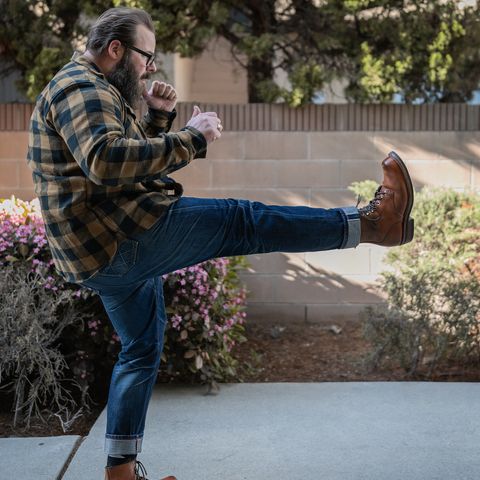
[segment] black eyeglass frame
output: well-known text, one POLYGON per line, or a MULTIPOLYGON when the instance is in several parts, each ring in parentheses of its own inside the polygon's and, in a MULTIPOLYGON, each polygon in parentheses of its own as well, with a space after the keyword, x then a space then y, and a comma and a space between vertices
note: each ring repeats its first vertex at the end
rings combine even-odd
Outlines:
POLYGON ((128 44, 122 43, 125 47, 132 50, 137 52, 146 57, 147 57, 147 61, 146 66, 148 67, 152 65, 155 61, 156 55, 157 54, 153 53, 146 52, 138 48, 128 44))

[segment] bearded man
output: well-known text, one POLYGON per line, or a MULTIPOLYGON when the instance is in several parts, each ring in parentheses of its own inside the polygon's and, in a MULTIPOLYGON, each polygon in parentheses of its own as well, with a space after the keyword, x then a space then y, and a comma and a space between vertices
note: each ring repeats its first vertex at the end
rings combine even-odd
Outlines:
POLYGON ((68 281, 77 283, 97 292, 120 339, 122 348, 112 374, 108 400, 105 451, 108 456, 105 477, 110 480, 144 480, 145 470, 136 457, 141 450, 147 409, 160 362, 166 318, 161 275, 216 257, 274 252, 298 252, 353 248, 363 241, 388 246, 404 244, 413 238, 413 220, 409 217, 413 202, 413 190, 407 168, 393 151, 382 163, 385 180, 368 206, 327 209, 268 205, 247 200, 190 198, 182 196, 183 187, 167 175, 205 156, 208 144, 220 138, 223 125, 215 112, 200 112, 197 106, 186 126, 176 133, 168 133, 175 115, 176 93, 171 85, 156 81, 147 90, 147 81, 156 70, 154 25, 148 13, 139 9, 113 8, 101 15, 90 29, 85 54, 74 58, 55 75, 38 98, 31 120, 28 158, 46 227, 47 236, 56 269, 68 281), (144 100, 149 110, 143 119, 138 119, 134 110, 144 100))

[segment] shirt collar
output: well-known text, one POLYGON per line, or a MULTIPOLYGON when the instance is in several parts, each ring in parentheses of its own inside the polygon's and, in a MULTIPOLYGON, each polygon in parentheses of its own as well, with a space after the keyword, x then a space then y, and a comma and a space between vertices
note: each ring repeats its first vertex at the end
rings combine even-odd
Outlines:
POLYGON ((105 78, 105 76, 101 71, 99 67, 92 61, 85 56, 85 55, 80 53, 80 52, 75 51, 71 59, 71 61, 73 61, 88 68, 88 69, 94 73, 98 76, 105 78))

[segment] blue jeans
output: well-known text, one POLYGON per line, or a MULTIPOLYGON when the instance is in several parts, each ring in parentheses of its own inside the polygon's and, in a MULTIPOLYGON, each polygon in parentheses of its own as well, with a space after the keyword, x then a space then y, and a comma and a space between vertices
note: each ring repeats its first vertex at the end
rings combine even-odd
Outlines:
POLYGON ((140 453, 148 404, 157 375, 163 345, 166 316, 163 297, 162 275, 212 258, 272 252, 304 252, 356 247, 360 240, 360 223, 358 211, 355 207, 327 209, 305 207, 273 206, 245 200, 188 198, 182 197, 147 231, 124 240, 110 263, 82 284, 99 294, 108 315, 120 339, 122 348, 112 374, 108 400, 105 451, 108 455, 140 453))

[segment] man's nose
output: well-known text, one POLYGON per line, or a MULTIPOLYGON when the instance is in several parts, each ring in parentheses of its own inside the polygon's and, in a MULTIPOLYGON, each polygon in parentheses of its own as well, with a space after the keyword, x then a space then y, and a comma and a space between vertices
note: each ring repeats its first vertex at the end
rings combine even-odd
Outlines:
POLYGON ((153 73, 157 71, 157 69, 155 61, 152 64, 147 67, 147 71, 153 73))

